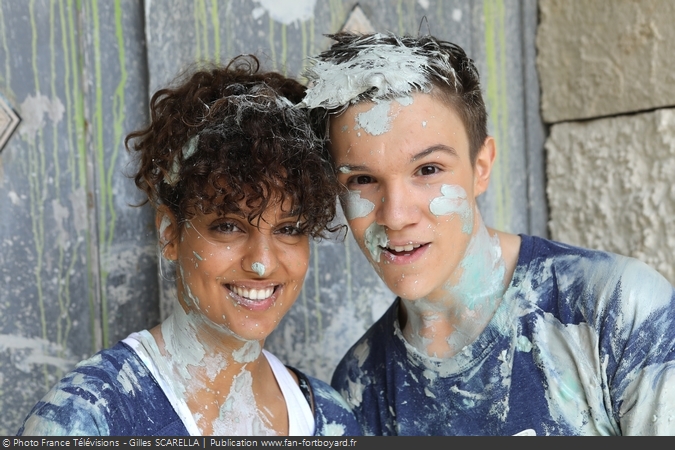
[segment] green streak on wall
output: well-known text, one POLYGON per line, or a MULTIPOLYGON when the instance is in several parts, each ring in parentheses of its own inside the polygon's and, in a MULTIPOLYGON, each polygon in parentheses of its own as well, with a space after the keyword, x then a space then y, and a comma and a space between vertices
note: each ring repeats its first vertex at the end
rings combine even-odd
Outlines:
POLYGON ((302 56, 301 63, 301 68, 298 73, 299 75, 298 79, 306 85, 307 81, 302 75, 305 71, 307 67, 308 46, 306 22, 304 21, 300 23, 301 35, 301 52, 302 56))
POLYGON ((492 133, 496 141, 498 158, 492 170, 491 183, 491 188, 495 196, 495 223, 490 225, 506 231, 511 230, 511 203, 508 174, 509 161, 508 134, 509 120, 506 81, 507 75, 506 58, 505 13, 503 0, 484 0, 486 59, 487 65, 486 84, 487 104, 493 127, 492 133))
POLYGON ((225 8, 225 28, 226 52, 228 59, 232 58, 234 50, 234 41, 233 22, 232 24, 234 14, 230 14, 231 6, 230 0, 227 0, 225 8))
MULTIPOLYGON (((95 101, 93 123, 94 121, 94 141, 98 176, 97 185, 99 193, 99 208, 103 208, 99 213, 98 220, 100 260, 104 261, 109 252, 108 238, 106 202, 110 188, 107 184, 105 153, 105 147, 103 127, 104 118, 103 113, 103 88, 101 62, 100 17, 98 7, 98 0, 91 0, 91 22, 93 26, 94 75, 94 97, 95 101)), ((108 275, 105 265, 101 264, 100 276, 101 284, 100 294, 101 302, 102 345, 105 347, 109 346, 109 332, 107 294, 104 285, 108 275)))
POLYGON ((288 64, 287 57, 287 25, 282 23, 281 28, 281 45, 282 49, 281 58, 281 68, 283 75, 287 75, 288 71, 287 68, 288 64))
MULTIPOLYGON (((50 58, 50 81, 51 97, 52 101, 57 98, 56 81, 57 76, 56 67, 55 22, 55 4, 54 0, 51 0, 49 7, 49 38, 50 58)), ((54 131, 52 134, 52 153, 54 160, 53 164, 54 168, 55 197, 60 199, 60 160, 58 152, 59 147, 58 142, 58 127, 54 127, 54 131)))
POLYGON ((313 16, 310 20, 310 29, 309 33, 310 41, 308 48, 311 55, 315 55, 318 53, 316 48, 315 31, 315 20, 313 16))
MULTIPOLYGON (((29 138, 27 155, 28 163, 26 174, 29 185, 29 189, 31 225, 36 253, 35 258, 34 276, 35 276, 41 327, 41 337, 46 340, 48 339, 45 304, 42 282, 42 274, 44 254, 44 207, 46 192, 45 180, 47 179, 44 143, 42 128, 37 133, 37 138, 29 138)), ((40 96, 40 87, 39 74, 37 62, 38 58, 38 45, 37 26, 35 20, 34 0, 29 2, 29 15, 31 27, 31 57, 35 88, 35 94, 40 96)), ((48 374, 47 365, 43 363, 42 368, 46 391, 51 387, 48 374)))
MULTIPOLYGON (((68 0, 68 35, 70 50, 70 66, 67 70, 72 76, 72 84, 73 102, 75 110, 75 115, 74 120, 76 132, 78 163, 79 187, 86 189, 87 184, 86 161, 87 160, 84 110, 84 96, 81 88, 80 75, 83 69, 83 59, 77 43, 76 37, 78 32, 78 27, 75 22, 74 18, 81 9, 80 0, 77 1, 75 7, 73 5, 73 0, 68 0)), ((65 91, 68 92, 67 86, 65 91)), ((68 62, 64 65, 68 66, 68 62)))
POLYGON ((342 0, 330 0, 329 6, 330 10, 330 18, 331 20, 329 32, 334 33, 339 31, 343 25, 346 19, 346 15, 344 9, 344 4, 342 0))
POLYGON ((275 30, 275 24, 273 19, 269 16, 269 26, 268 37, 270 49, 271 55, 270 53, 271 59, 271 65, 270 70, 276 70, 277 68, 276 43, 274 37, 275 33, 274 28, 275 30))
MULTIPOLYGON (((57 239, 58 251, 58 255, 56 267, 56 283, 57 287, 56 298, 59 309, 59 313, 55 320, 56 324, 56 340, 59 350, 59 356, 63 358, 66 347, 68 347, 66 342, 67 336, 64 329, 63 320, 68 321, 69 315, 68 307, 70 302, 65 296, 65 271, 64 267, 65 263, 66 250, 64 247, 65 243, 57 239)), ((55 23, 56 17, 55 9, 56 5, 56 0, 51 0, 49 7, 49 16, 50 68, 51 84, 50 82, 51 95, 52 101, 58 97, 56 85, 57 78, 56 59, 55 23)), ((59 127, 54 125, 52 136, 52 149, 54 173, 54 195, 55 201, 61 201, 60 168, 62 160, 59 154, 59 127)), ((63 374, 61 370, 57 368, 57 378, 61 378, 63 374)), ((66 157, 66 171, 68 168, 68 160, 71 158, 66 157)), ((71 154, 69 146, 65 153, 69 155, 71 154)))
POLYGON ((202 46, 198 60, 201 61, 210 59, 207 12, 205 0, 198 0, 194 2, 195 8, 195 35, 199 37, 198 41, 200 41, 202 46))
POLYGON ((220 28, 220 21, 218 11, 218 0, 211 0, 211 19, 213 31, 214 45, 214 58, 213 58, 216 63, 220 63, 221 53, 220 28))

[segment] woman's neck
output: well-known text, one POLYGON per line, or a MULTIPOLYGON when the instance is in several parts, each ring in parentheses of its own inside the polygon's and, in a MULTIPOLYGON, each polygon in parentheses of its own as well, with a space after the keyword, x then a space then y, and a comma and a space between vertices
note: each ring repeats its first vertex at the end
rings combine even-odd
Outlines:
POLYGON ((265 435, 279 434, 279 421, 287 428, 287 418, 274 417, 285 414, 285 403, 279 389, 270 390, 267 386, 276 386, 273 373, 262 352, 262 342, 243 340, 224 328, 210 324, 202 314, 192 311, 186 312, 180 304, 173 313, 157 328, 151 330, 171 372, 172 386, 177 396, 184 400, 203 434, 236 435, 248 434, 265 435))
POLYGON ((477 338, 490 321, 499 305, 505 290, 505 281, 506 269, 498 236, 489 234, 478 213, 475 227, 464 256, 457 268, 441 291, 432 293, 433 297, 410 300, 403 299, 400 318, 405 339, 420 352, 429 356, 441 358, 452 357, 477 338))

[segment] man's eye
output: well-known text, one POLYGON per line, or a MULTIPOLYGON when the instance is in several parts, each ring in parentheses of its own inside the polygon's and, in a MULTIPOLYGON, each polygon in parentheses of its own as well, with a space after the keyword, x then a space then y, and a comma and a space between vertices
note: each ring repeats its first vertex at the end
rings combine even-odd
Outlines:
POLYGON ((438 173, 439 169, 435 166, 429 165, 421 167, 418 171, 418 174, 422 176, 432 175, 438 173))
POLYGON ((367 175, 357 175, 359 176, 352 177, 349 181, 350 185, 351 184, 363 185, 372 183, 374 181, 373 178, 367 175))

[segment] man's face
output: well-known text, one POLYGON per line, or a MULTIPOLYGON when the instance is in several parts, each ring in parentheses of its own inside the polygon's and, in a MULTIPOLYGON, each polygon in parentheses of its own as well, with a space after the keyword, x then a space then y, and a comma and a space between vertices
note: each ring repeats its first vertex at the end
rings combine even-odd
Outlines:
POLYGON ((475 170, 470 161, 468 136, 462 121, 451 107, 430 94, 414 94, 411 103, 392 101, 389 107, 384 103, 363 102, 350 107, 342 114, 332 119, 330 124, 331 152, 338 171, 338 179, 348 189, 341 199, 350 228, 362 250, 380 276, 394 293, 408 300, 423 298, 432 300, 444 298, 448 288, 456 285, 462 273, 461 263, 472 235, 480 222, 474 198, 485 190, 489 176, 489 165, 486 172, 482 150, 475 170))

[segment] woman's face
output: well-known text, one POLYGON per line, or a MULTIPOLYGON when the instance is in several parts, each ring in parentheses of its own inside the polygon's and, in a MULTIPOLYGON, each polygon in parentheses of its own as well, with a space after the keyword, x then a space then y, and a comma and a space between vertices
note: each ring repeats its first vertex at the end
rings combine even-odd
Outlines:
POLYGON ((176 261, 178 298, 186 311, 200 314, 212 325, 246 340, 263 340, 270 334, 295 301, 300 291, 308 267, 309 253, 309 237, 298 230, 299 217, 288 213, 288 208, 282 208, 281 204, 275 203, 264 211, 258 226, 250 224, 245 217, 232 214, 219 217, 216 213, 206 215, 198 213, 182 227, 177 238, 170 241, 164 252, 165 256, 176 261))

